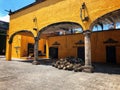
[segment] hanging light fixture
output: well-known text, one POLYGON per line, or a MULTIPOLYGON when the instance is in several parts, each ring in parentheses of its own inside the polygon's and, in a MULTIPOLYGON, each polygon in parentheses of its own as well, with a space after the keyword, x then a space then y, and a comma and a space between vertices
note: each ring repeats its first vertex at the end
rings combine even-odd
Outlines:
POLYGON ((34 21, 35 27, 32 29, 36 31, 38 30, 37 22, 37 18, 35 18, 37 17, 33 18, 33 23, 34 21))
POLYGON ((89 19, 86 6, 85 3, 83 3, 80 9, 80 17, 82 21, 82 22, 86 21, 90 20, 89 19))

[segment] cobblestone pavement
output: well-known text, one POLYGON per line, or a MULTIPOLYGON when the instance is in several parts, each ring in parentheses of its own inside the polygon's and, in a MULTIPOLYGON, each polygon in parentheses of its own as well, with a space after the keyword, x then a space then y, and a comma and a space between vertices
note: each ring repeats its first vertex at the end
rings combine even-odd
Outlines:
MULTIPOLYGON (((110 73, 104 72, 106 73, 100 72, 103 70, 99 69, 94 73, 75 72, 71 71, 58 70, 58 69, 53 67, 49 65, 33 65, 30 63, 21 62, 17 61, 6 61, 2 59, 1 61, 0 59, 0 90, 120 90, 120 74, 118 73, 117 74, 113 72, 109 74, 110 73)), ((120 67, 115 68, 113 69, 117 71, 115 72, 118 72, 120 71, 120 67)))

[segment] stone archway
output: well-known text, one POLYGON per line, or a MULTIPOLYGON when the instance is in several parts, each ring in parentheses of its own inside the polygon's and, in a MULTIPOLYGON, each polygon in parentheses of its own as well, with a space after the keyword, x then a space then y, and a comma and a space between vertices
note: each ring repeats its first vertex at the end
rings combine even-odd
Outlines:
MULTIPOLYGON (((43 37, 48 37, 55 34, 59 34, 60 36, 60 32, 63 36, 63 34, 66 35, 67 33, 72 34, 76 33, 75 30, 76 28, 80 28, 81 31, 78 33, 82 33, 83 31, 83 29, 80 24, 73 22, 57 22, 59 23, 54 23, 49 25, 45 27, 41 30, 38 32, 38 39, 45 38, 43 37)), ((46 50, 47 54, 47 59, 49 56, 48 42, 46 38, 46 48, 47 46, 46 50)))
MULTIPOLYGON (((14 33, 9 37, 7 37, 7 41, 8 45, 7 43, 8 46, 7 47, 6 60, 11 61, 12 51, 12 44, 13 40, 16 35, 26 35, 34 37, 33 33, 31 31, 25 30, 21 30, 19 31, 14 33)), ((16 48, 17 50, 17 47, 16 48)))
POLYGON ((107 13, 104 15, 98 18, 92 22, 90 26, 90 30, 91 30, 96 26, 100 26, 101 27, 100 30, 105 30, 105 25, 108 24, 109 24, 109 27, 107 28, 108 30, 111 29, 109 30, 114 29, 118 29, 117 26, 118 21, 120 24, 120 15, 119 17, 120 13, 120 9, 107 13))
POLYGON ((23 30, 16 32, 11 35, 9 41, 10 45, 13 41, 13 39, 15 35, 20 34, 30 34, 34 37, 33 33, 30 31, 26 30, 23 30))
POLYGON ((42 37, 41 36, 41 34, 49 33, 59 31, 67 31, 71 29, 77 28, 81 28, 83 32, 83 29, 81 25, 77 23, 73 22, 57 22, 59 23, 54 23, 47 26, 41 29, 38 33, 38 38, 42 37))
MULTIPOLYGON (((35 42, 34 46, 35 44, 34 53, 35 57, 34 55, 35 58, 33 62, 33 64, 37 64, 38 56, 38 42, 41 38, 45 38, 49 36, 51 34, 49 33, 62 32, 69 32, 70 29, 72 34, 73 32, 72 33, 73 29, 77 28, 81 28, 81 30, 83 30, 80 24, 73 22, 57 22, 59 23, 54 23, 47 26, 43 28, 38 32, 37 37, 35 37, 35 42)), ((46 51, 47 55, 45 56, 49 57, 48 43, 46 38, 46 51)))
POLYGON ((92 53, 93 56, 95 52, 96 54, 96 56, 92 58, 96 61, 98 60, 99 62, 108 63, 113 63, 111 64, 119 63, 119 46, 118 46, 120 38, 119 39, 120 33, 119 35, 120 31, 119 33, 120 29, 120 9, 117 9, 117 10, 107 13, 102 16, 98 18, 94 21, 93 22, 90 27, 90 29, 93 33, 94 32, 92 36, 93 36, 92 39, 94 38, 94 41, 92 42, 95 42, 92 48, 93 52, 92 53), (100 50, 102 50, 104 54, 101 54, 100 50), (99 55, 99 57, 103 57, 101 58, 95 57, 99 55))

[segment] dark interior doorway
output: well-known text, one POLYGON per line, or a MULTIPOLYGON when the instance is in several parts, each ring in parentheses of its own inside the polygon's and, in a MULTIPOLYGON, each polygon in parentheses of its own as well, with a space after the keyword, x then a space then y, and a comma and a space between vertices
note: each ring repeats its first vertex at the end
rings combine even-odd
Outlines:
POLYGON ((50 47, 49 50, 49 56, 50 58, 54 58, 55 59, 56 58, 57 60, 58 56, 58 47, 50 47))
POLYGON ((106 46, 106 62, 108 63, 115 64, 116 62, 116 47, 114 46, 106 46))
POLYGON ((85 60, 85 51, 83 45, 82 47, 78 47, 77 50, 77 54, 78 58, 82 58, 80 59, 85 60))
POLYGON ((32 56, 30 57, 34 56, 34 44, 32 43, 28 43, 28 56, 32 56))
POLYGON ((4 35, 0 35, 0 55, 5 55, 6 47, 6 36, 4 35))

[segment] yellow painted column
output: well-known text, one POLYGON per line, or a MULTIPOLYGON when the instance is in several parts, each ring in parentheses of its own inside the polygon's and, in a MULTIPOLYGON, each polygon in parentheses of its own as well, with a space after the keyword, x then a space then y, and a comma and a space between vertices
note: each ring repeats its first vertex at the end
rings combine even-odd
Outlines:
POLYGON ((12 52, 12 42, 11 44, 8 42, 9 38, 7 36, 7 40, 6 45, 7 43, 6 52, 6 59, 7 61, 11 61, 11 58, 12 54, 11 56, 12 52))
POLYGON ((49 43, 47 38, 46 41, 46 58, 49 58, 49 43))

